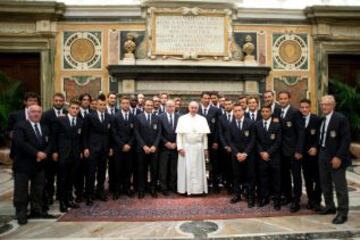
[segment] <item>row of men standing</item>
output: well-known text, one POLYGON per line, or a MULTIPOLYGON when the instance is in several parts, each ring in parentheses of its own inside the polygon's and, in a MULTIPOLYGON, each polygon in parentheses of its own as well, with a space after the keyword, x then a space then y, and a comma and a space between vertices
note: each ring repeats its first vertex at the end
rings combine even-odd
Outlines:
MULTIPOLYGON (((54 177, 58 172, 58 195, 61 211, 66 211, 68 207, 79 207, 73 202, 72 193, 73 184, 75 188, 76 202, 81 202, 84 196, 88 205, 92 205, 95 197, 106 202, 104 186, 107 164, 109 173, 109 189, 116 200, 122 192, 132 197, 134 189, 138 192, 138 197, 143 198, 147 189, 155 198, 159 188, 165 196, 169 190, 176 191, 177 151, 175 130, 179 115, 185 113, 180 109, 176 109, 175 101, 169 101, 166 107, 158 104, 161 98, 169 98, 165 93, 136 107, 136 97, 123 97, 120 101, 120 111, 116 107, 116 94, 109 93, 108 99, 102 95, 97 100, 97 111, 91 111, 88 107, 92 97, 87 94, 80 96, 80 103, 71 102, 66 113, 64 107, 64 98, 60 93, 54 96, 54 108, 44 113, 42 122, 50 133, 48 140, 52 146, 45 165, 46 181, 44 199, 46 203, 52 204, 54 192, 54 177), (150 166, 150 184, 147 183, 147 170, 150 166), (97 186, 95 191, 95 175, 97 179, 97 186), (166 114, 159 113, 166 109, 166 114), (154 110, 155 103, 159 107, 154 110)), ((231 202, 236 204, 241 198, 241 193, 245 194, 250 208, 254 206, 255 190, 257 185, 260 206, 267 205, 271 193, 274 197, 274 208, 280 209, 280 195, 284 204, 291 202, 290 210, 294 212, 300 208, 301 184, 301 167, 303 167, 310 207, 318 210, 321 200, 316 159, 319 140, 321 120, 313 114, 309 115, 310 103, 307 99, 301 103, 304 115, 308 116, 304 121, 298 111, 289 105, 290 95, 287 91, 278 94, 279 106, 274 100, 274 94, 270 91, 263 93, 266 106, 258 112, 258 99, 252 97, 247 99, 249 109, 244 113, 246 108, 241 101, 234 109, 231 101, 225 99, 223 107, 215 102, 217 95, 206 92, 202 93, 198 113, 206 118, 211 132, 208 136, 209 154, 211 167, 210 176, 210 184, 215 193, 219 192, 220 181, 235 192, 231 202), (270 187, 269 179, 273 180, 270 187)), ((9 117, 9 124, 14 118, 14 114, 9 117)), ((348 165, 344 160, 342 166, 348 165)), ((17 167, 14 163, 14 173, 17 167)))

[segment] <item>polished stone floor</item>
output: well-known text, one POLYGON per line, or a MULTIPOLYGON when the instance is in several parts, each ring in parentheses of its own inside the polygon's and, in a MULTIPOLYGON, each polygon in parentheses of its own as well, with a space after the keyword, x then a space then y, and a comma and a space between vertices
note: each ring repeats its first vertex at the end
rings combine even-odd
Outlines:
MULTIPOLYGON (((360 162, 356 161, 347 174, 349 184, 350 196, 350 205, 351 205, 348 223, 341 225, 335 225, 331 224, 332 216, 309 215, 303 216, 292 216, 236 219, 224 220, 184 221, 140 222, 58 222, 55 220, 29 220, 28 224, 20 227, 13 218, 14 213, 14 209, 12 205, 12 182, 11 170, 1 165, 0 166, 0 239, 24 239, 28 240, 35 239, 123 239, 360 239, 360 162)), ((59 215, 57 203, 51 208, 51 213, 59 215)))

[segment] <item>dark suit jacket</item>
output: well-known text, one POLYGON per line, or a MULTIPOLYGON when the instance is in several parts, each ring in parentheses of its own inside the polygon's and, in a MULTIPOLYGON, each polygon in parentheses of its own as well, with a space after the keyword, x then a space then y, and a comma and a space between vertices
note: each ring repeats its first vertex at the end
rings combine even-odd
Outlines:
POLYGON ((68 116, 63 116, 58 118, 53 127, 52 135, 54 142, 54 152, 57 152, 59 155, 59 161, 75 161, 80 158, 80 154, 83 150, 83 122, 82 118, 76 117, 76 126, 72 128, 68 116))
POLYGON ((281 125, 279 122, 275 122, 271 121, 267 131, 265 129, 263 125, 263 121, 259 121, 255 123, 256 143, 257 153, 260 154, 260 152, 266 152, 270 155, 270 159, 277 158, 278 158, 280 154, 280 150, 282 139, 281 129, 281 125))
MULTIPOLYGON (((218 127, 217 125, 218 119, 220 115, 221 114, 219 109, 218 108, 211 105, 210 106, 206 116, 204 116, 207 120, 210 130, 210 134, 208 134, 208 145, 210 149, 211 147, 211 145, 218 142, 218 127)), ((202 105, 199 106, 198 114, 202 115, 203 117, 203 112, 202 105)))
POLYGON ((139 114, 143 113, 143 111, 137 107, 135 109, 135 112, 133 112, 134 109, 132 108, 130 108, 131 113, 135 116, 139 115, 139 114))
MULTIPOLYGON (((79 110, 78 118, 81 118, 83 121, 85 118, 85 116, 84 118, 79 110)), ((93 110, 89 108, 88 111, 89 109, 89 115, 92 111, 93 113, 93 110)))
POLYGON ((115 116, 112 129, 113 138, 115 142, 114 147, 115 145, 114 150, 118 152, 122 152, 122 149, 125 144, 129 144, 133 149, 135 143, 134 128, 135 117, 130 111, 128 117, 128 121, 125 121, 125 120, 121 111, 119 111, 115 116))
MULTIPOLYGON (((258 121, 262 119, 261 112, 259 109, 257 112, 255 121, 258 121)), ((250 111, 245 113, 245 117, 251 119, 251 115, 250 111)))
POLYGON ((338 112, 334 112, 330 120, 327 128, 325 144, 325 150, 331 161, 334 156, 339 157, 342 161, 341 167, 346 167, 351 165, 351 159, 349 151, 351 140, 351 134, 350 125, 346 117, 342 114, 338 112))
POLYGON ((45 152, 48 156, 51 154, 52 144, 49 130, 46 125, 40 123, 42 137, 42 141, 40 142, 37 140, 34 129, 29 121, 24 121, 17 123, 14 130, 13 139, 17 146, 16 151, 14 155, 13 171, 17 173, 33 174, 43 169, 44 165, 45 159, 39 162, 36 161, 37 152, 41 151, 45 152))
POLYGON ((148 124, 145 117, 145 113, 143 113, 135 117, 135 128, 134 130, 137 143, 137 150, 141 152, 143 147, 146 146, 150 147, 154 145, 157 149, 159 144, 161 136, 161 126, 160 122, 159 117, 154 114, 152 114, 151 119, 151 125, 148 124))
POLYGON ((182 115, 184 115, 188 113, 188 109, 184 107, 180 107, 176 113, 177 113, 181 116, 182 115))
MULTIPOLYGON (((20 110, 16 111, 10 113, 8 119, 8 124, 6 132, 9 137, 13 134, 14 129, 17 123, 24 121, 26 121, 26 118, 25 109, 20 110)), ((14 155, 16 151, 16 145, 14 141, 13 140, 10 149, 10 158, 13 159, 14 159, 14 155)))
POLYGON ((255 144, 254 121, 244 118, 243 124, 242 126, 242 130, 241 130, 237 127, 235 118, 233 118, 233 120, 229 126, 229 130, 227 133, 227 138, 231 148, 234 156, 239 153, 247 153, 249 158, 253 152, 253 151, 255 144))
POLYGON ((166 111, 158 116, 160 121, 161 127, 161 144, 165 149, 164 145, 166 142, 170 142, 172 143, 176 142, 176 134, 175 132, 179 116, 180 115, 176 113, 175 112, 173 122, 174 120, 174 129, 172 129, 171 124, 170 126, 168 119, 166 111))
POLYGON ((302 153, 303 149, 304 139, 304 126, 303 119, 300 112, 294 107, 290 106, 286 114, 284 119, 279 118, 282 126, 282 152, 284 156, 290 157, 294 157, 295 152, 302 153))
POLYGON ((86 116, 84 122, 84 149, 90 148, 90 153, 93 151, 108 151, 110 147, 111 133, 111 129, 112 121, 111 116, 107 113, 105 113, 105 117, 104 122, 100 122, 97 111, 94 111, 86 116))
MULTIPOLYGON (((308 126, 305 128, 304 137, 304 153, 306 153, 309 149, 313 147, 317 148, 319 143, 319 133, 320 129, 321 119, 320 117, 314 114, 310 114, 310 118, 308 126)), ((305 125, 305 121, 304 119, 304 123, 305 125)))
MULTIPOLYGON (((229 127, 231 122, 229 123, 227 120, 227 116, 228 115, 224 114, 220 116, 218 122, 218 131, 219 141, 222 147, 230 146, 227 138, 226 137, 227 132, 229 131, 229 127)), ((234 117, 233 115, 232 120, 234 117)))
POLYGON ((275 117, 280 118, 281 110, 281 108, 279 104, 277 103, 275 103, 274 112, 273 110, 272 116, 275 117))

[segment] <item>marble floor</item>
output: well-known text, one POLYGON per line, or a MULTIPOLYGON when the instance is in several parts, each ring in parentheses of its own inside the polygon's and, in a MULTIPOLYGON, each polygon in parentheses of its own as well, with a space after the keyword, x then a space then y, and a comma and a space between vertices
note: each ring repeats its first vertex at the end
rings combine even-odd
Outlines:
MULTIPOLYGON (((332 216, 311 215, 301 216, 268 217, 260 218, 248 218, 224 220, 184 221, 140 222, 58 222, 55 220, 29 220, 28 224, 20 227, 14 219, 13 221, 14 210, 12 203, 12 185, 13 183, 10 169, 0 165, 0 239, 79 239, 83 240, 88 239, 181 239, 360 239, 360 161, 355 161, 353 167, 349 168, 347 175, 350 193, 350 205, 351 205, 348 223, 341 225, 335 225, 331 224, 332 216)), ((50 213, 60 215, 58 211, 58 205, 54 204, 50 213)))

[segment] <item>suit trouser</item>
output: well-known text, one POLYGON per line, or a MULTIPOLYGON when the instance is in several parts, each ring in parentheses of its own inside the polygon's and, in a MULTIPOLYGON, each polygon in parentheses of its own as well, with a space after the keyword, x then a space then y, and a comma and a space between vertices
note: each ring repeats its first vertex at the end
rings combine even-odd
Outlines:
POLYGON ((247 191, 249 198, 254 197, 255 177, 254 169, 255 171, 253 159, 251 156, 248 156, 246 160, 242 162, 239 162, 234 156, 232 161, 233 167, 233 174, 234 178, 233 183, 234 194, 236 195, 240 195, 241 194, 241 190, 240 185, 242 184, 246 184, 247 191))
POLYGON ((137 176, 138 178, 138 191, 140 192, 144 192, 145 190, 145 186, 147 182, 147 176, 148 168, 150 165, 150 179, 151 177, 150 186, 151 190, 155 190, 156 188, 157 181, 158 177, 158 154, 157 152, 149 154, 145 154, 141 149, 141 152, 138 152, 138 162, 137 166, 138 170, 137 176))
POLYGON ((159 171, 160 189, 163 191, 169 190, 176 191, 177 187, 177 165, 178 153, 176 149, 174 150, 164 149, 160 152, 159 161, 159 171))
POLYGON ((31 209, 31 213, 42 213, 43 209, 43 197, 44 185, 45 179, 44 170, 42 170, 30 175, 23 173, 14 173, 14 198, 13 202, 16 209, 16 215, 19 219, 19 217, 26 217, 27 211, 27 205, 30 199, 31 209), (30 194, 28 193, 29 185, 29 180, 31 183, 30 190, 30 194))
POLYGON ((209 158, 211 166, 210 177, 213 187, 217 187, 219 184, 219 180, 221 173, 221 166, 219 156, 219 150, 217 149, 213 149, 212 146, 209 146, 209 158))
POLYGON ((87 172, 87 166, 88 158, 82 157, 84 158, 79 159, 79 162, 75 171, 76 172, 75 177, 75 193, 77 197, 82 197, 84 193, 85 179, 87 172))
POLYGON ((116 161, 114 154, 113 156, 109 156, 107 160, 108 160, 108 175, 109 181, 108 179, 109 185, 109 192, 114 192, 116 189, 116 165, 115 161, 116 161))
POLYGON ((220 159, 222 167, 223 180, 225 180, 228 187, 232 185, 233 178, 232 159, 232 154, 223 149, 221 152, 221 157, 220 159))
MULTIPOLYGON (((55 182, 56 176, 58 172, 58 162, 52 160, 51 157, 49 158, 47 158, 45 162, 45 200, 52 199, 54 195, 55 191, 55 182)), ((58 185, 58 179, 56 183, 57 187, 58 185)), ((55 195, 58 195, 58 190, 57 188, 57 194, 55 195)))
POLYGON ((92 197, 94 193, 95 179, 95 174, 96 176, 97 184, 96 189, 96 193, 100 194, 104 193, 104 186, 106 171, 106 161, 108 154, 108 152, 103 150, 104 151, 94 151, 90 149, 90 155, 88 159, 87 169, 86 182, 86 193, 87 197, 92 197))
POLYGON ((347 184, 346 175, 346 169, 342 167, 337 169, 333 169, 331 165, 331 157, 326 153, 325 149, 321 149, 319 155, 319 168, 321 188, 324 196, 325 202, 326 207, 335 208, 335 204, 333 198, 333 185, 334 183, 338 206, 337 210, 339 214, 348 215, 349 205, 349 200, 347 184))
POLYGON ((313 203, 320 204, 321 200, 321 191, 319 175, 319 167, 318 156, 310 156, 306 153, 305 152, 304 157, 301 161, 302 161, 302 166, 305 183, 306 190, 308 198, 309 201, 313 203))
POLYGON ((281 183, 282 189, 282 194, 286 197, 290 199, 295 202, 300 202, 300 200, 302 193, 302 186, 301 165, 301 161, 303 160, 297 160, 292 156, 284 156, 283 154, 281 163, 282 163, 281 167, 282 175, 281 183))
POLYGON ((79 161, 79 157, 78 157, 73 156, 66 159, 60 159, 59 162, 59 173, 58 171, 59 184, 58 189, 59 187, 59 199, 64 202, 67 202, 72 200, 73 196, 73 187, 75 183, 75 176, 76 176, 75 172, 78 167, 79 161))
POLYGON ((133 158, 133 151, 125 152, 121 151, 115 153, 114 166, 115 170, 114 175, 114 179, 115 183, 114 190, 115 192, 120 193, 121 191, 121 186, 123 190, 130 190, 131 188, 131 174, 133 158))
POLYGON ((259 178, 259 196, 261 199, 265 199, 269 198, 270 194, 270 188, 272 191, 272 193, 275 198, 276 199, 280 199, 281 191, 281 171, 280 158, 278 157, 274 157, 268 161, 265 161, 261 159, 258 160, 259 178))

